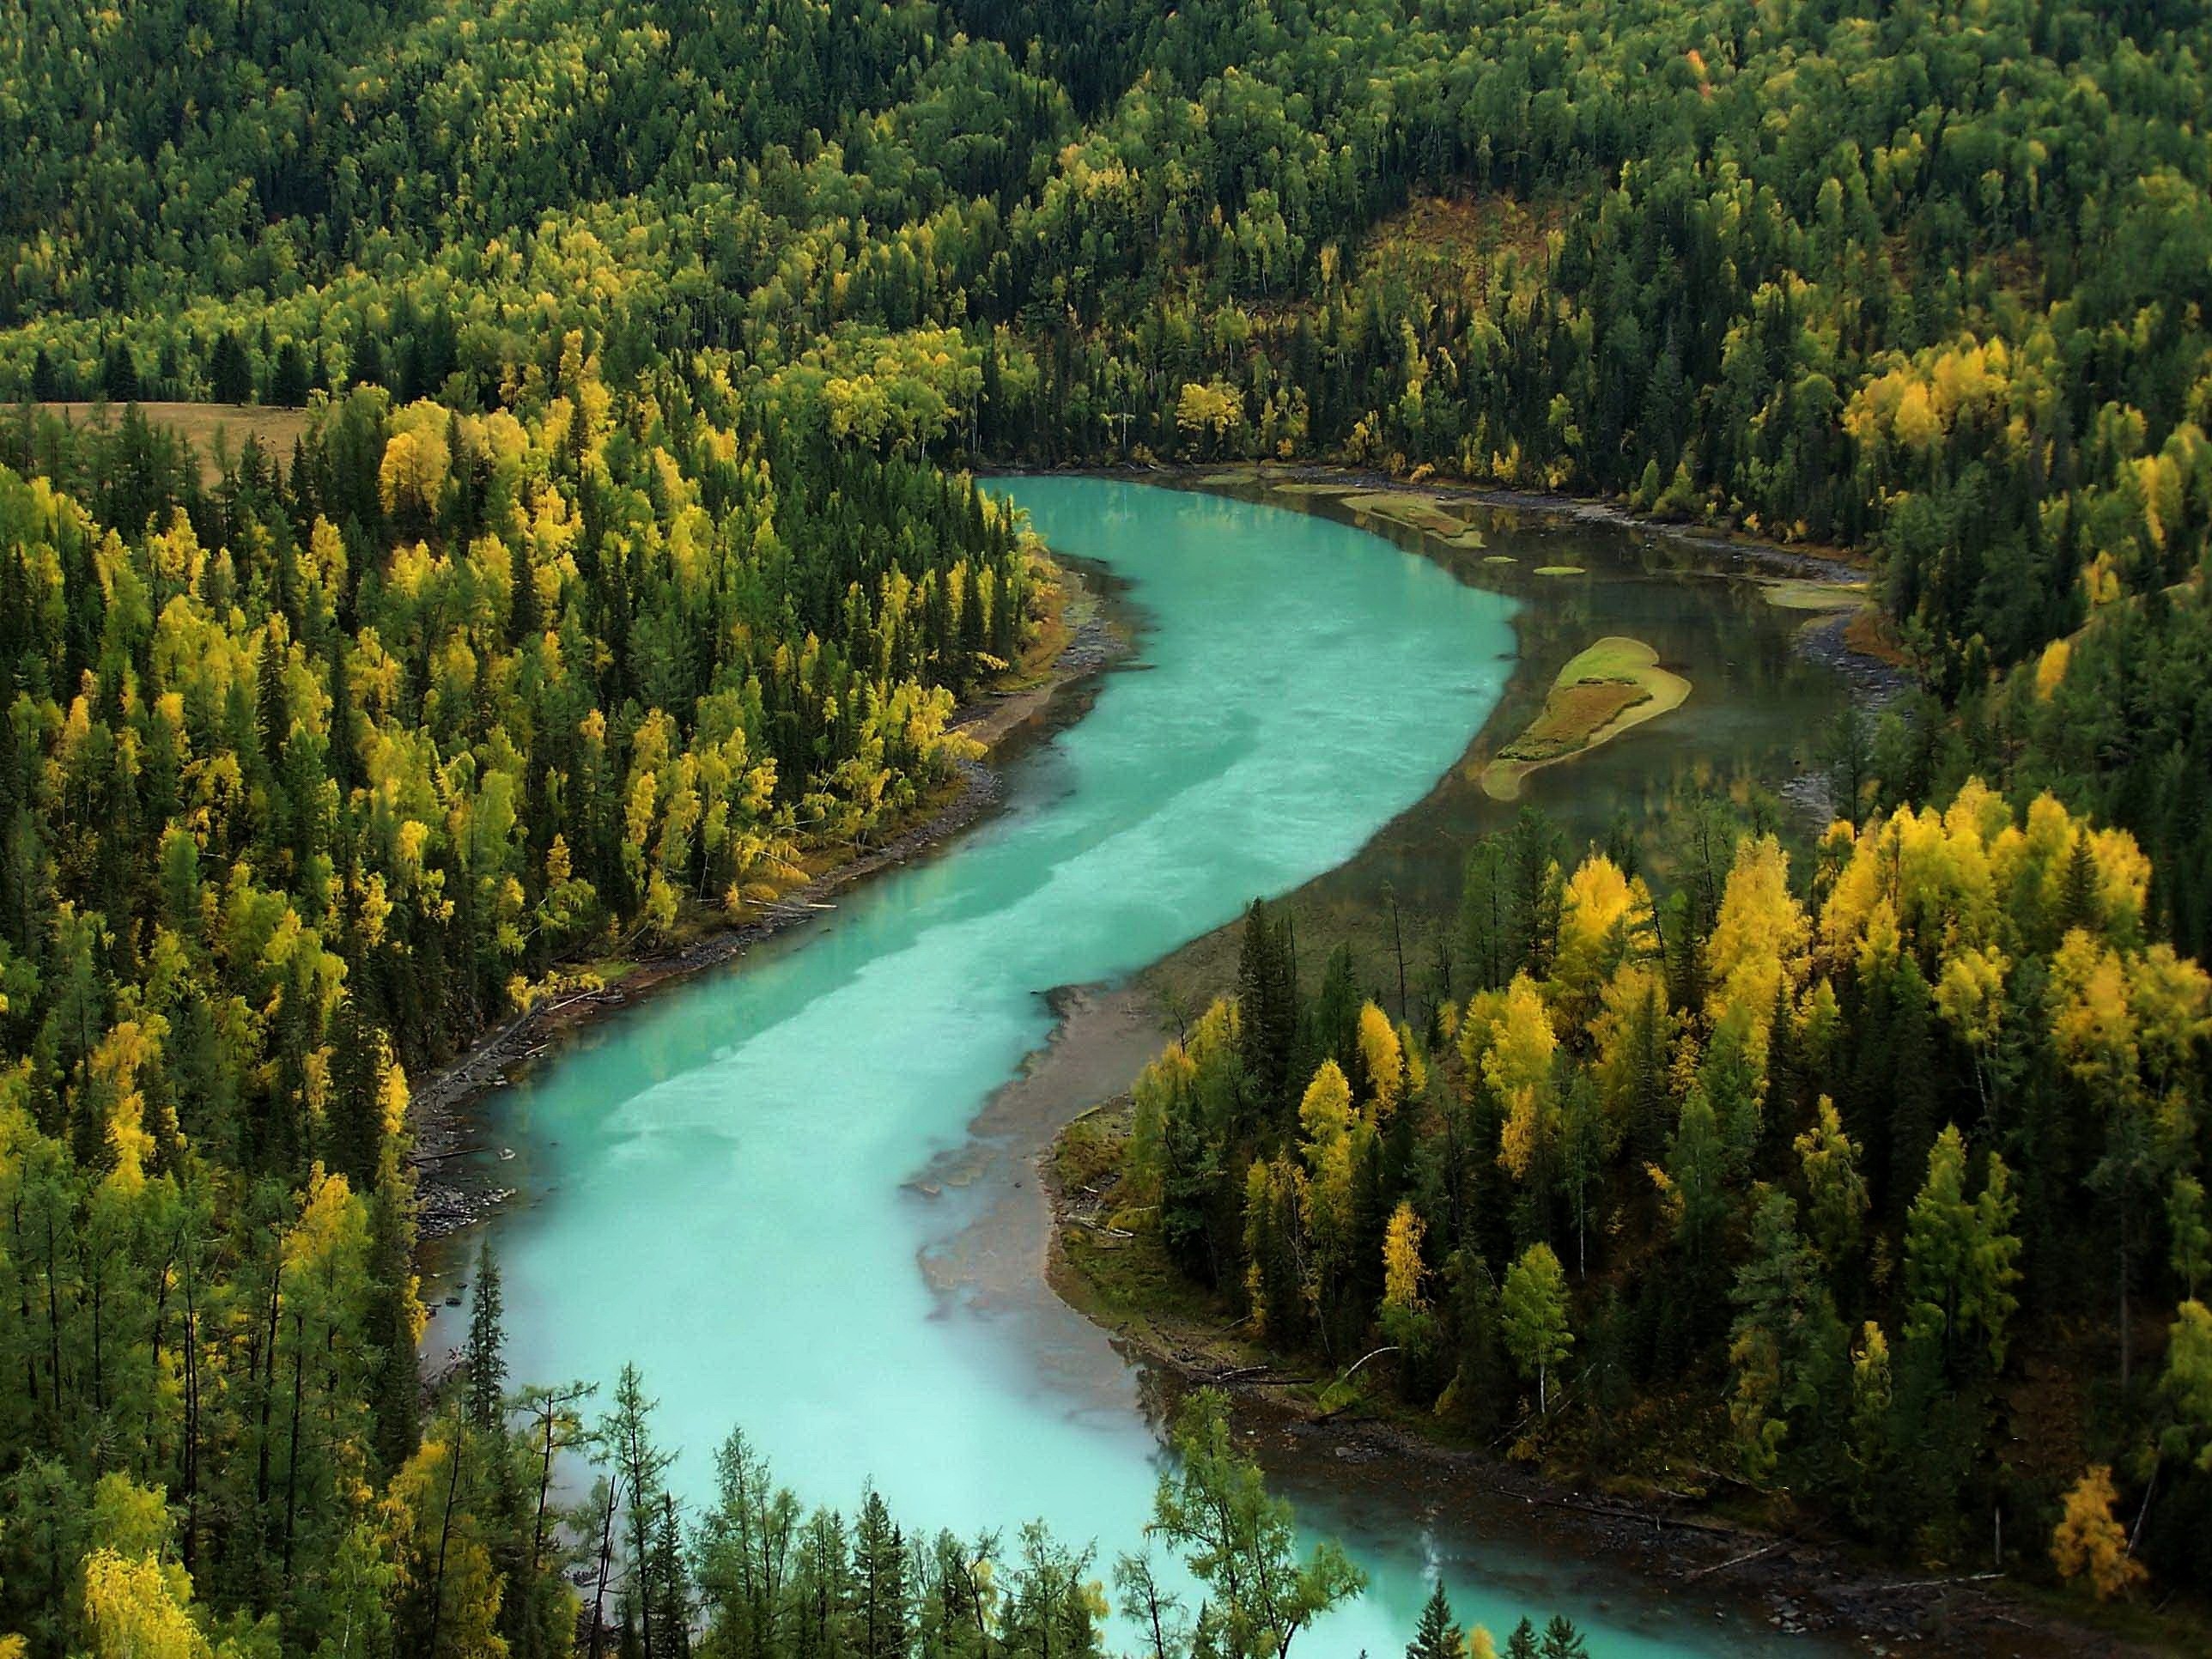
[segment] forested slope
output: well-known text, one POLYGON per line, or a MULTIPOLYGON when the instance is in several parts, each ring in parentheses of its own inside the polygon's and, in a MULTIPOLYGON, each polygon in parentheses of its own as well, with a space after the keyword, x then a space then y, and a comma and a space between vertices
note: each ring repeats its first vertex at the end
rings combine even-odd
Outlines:
MULTIPOLYGON (((1236 4, 618 6, 603 15, 542 1, 428 9, 20 6, 0 125, 17 179, 0 212, 0 386, 20 394, 302 398, 361 380, 471 408, 498 404, 550 337, 581 328, 619 385, 649 362, 726 369, 773 421, 882 450, 1052 460, 1188 453, 1331 457, 1511 484, 1612 492, 1647 507, 1875 550, 1899 627, 1945 700, 1965 698, 2117 599, 2192 581, 2206 547, 2205 318, 2212 236, 2203 136, 2209 22, 2201 7, 1733 5, 1236 4), (1519 204, 1523 229, 1440 260, 1375 231, 1411 197, 1466 201, 1477 222, 1519 204)), ((2195 709, 2159 672, 2130 686, 2141 719, 2103 724, 2095 766, 2067 768, 2069 785, 2144 833, 2160 866, 2154 904, 2202 947, 2212 879, 2203 827, 2172 806, 2171 770, 2211 759, 2195 709)), ((1987 736, 1984 769, 2014 758, 2009 719, 1987 736)))
MULTIPOLYGON (((0 936, 0 1616, 44 1655, 91 1643, 82 1560, 178 1561, 215 1621, 276 1608, 285 1650, 355 1652, 356 1608, 386 1608, 368 1651, 539 1650, 567 1613, 495 1457, 462 1478, 463 1425, 417 1443, 403 1081, 580 957, 759 897, 802 858, 869 836, 922 799, 965 750, 946 717, 1022 645, 1037 578, 1017 526, 951 468, 982 461, 1285 456, 1621 497, 1643 509, 1864 550, 1928 696, 1883 743, 1861 810, 1949 799, 1971 770, 2136 834, 2117 959, 2212 944, 2206 559, 2210 18, 2201 5, 1581 3, 766 3, 471 0, 444 5, 11 2, 0 10, 0 397, 313 404, 308 435, 286 457, 247 450, 215 484, 143 421, 74 434, 27 412, 0 424, 0 656, 9 672, 0 936), (453 1515, 483 1520, 470 1624, 445 1611, 453 1515)), ((2201 1018, 2156 1060, 2154 1136, 2065 1251, 2100 1249, 2115 1224, 2124 1276, 2165 1249, 2150 1207, 2203 1162, 2201 1018)), ((2069 935, 2001 896, 1974 945, 2057 975, 2069 935)), ((1849 1121, 1893 1224, 1907 1215, 1934 1118, 1893 1151, 1849 1121)), ((1815 949, 1761 939, 1796 997, 1848 952, 1842 934, 1815 949)), ((1894 1289, 1867 1260, 1836 1304, 1896 1321, 1894 1289)), ((2061 1209, 2100 1165, 2079 1147, 2036 1176, 2061 1209)), ((1929 985, 1960 943, 1896 920, 1929 985)), ((2035 1048, 2019 1063, 2060 1096, 2085 1066, 2035 1048)), ((1787 1175, 1784 1115, 1737 1176, 1787 1175)), ((167 1607, 182 1590, 157 1572, 112 1581, 167 1607)), ((1666 1007, 1705 1021, 1705 991, 1677 980, 1666 1007)), ((2196 1009, 2178 958, 2154 982, 2196 1009)), ((1973 1354, 1945 1338, 1948 1386, 1973 1354)))
MULTIPOLYGON (((1821 1526, 1921 1562, 2074 1579, 2107 1598, 2154 1569, 2169 1587, 2202 1583, 2212 1503, 2212 1318, 2199 1298, 2212 1272, 2202 1110, 2212 978, 2143 930, 2148 866, 2131 837, 2074 818, 2047 796, 2021 813, 1972 782, 1948 806, 1835 824, 1800 876, 1772 836, 1721 839, 1711 863, 1669 859, 1680 883, 1660 901, 1643 874, 1595 850, 1579 856, 1534 812, 1474 854, 1453 946, 1406 1019, 1385 1012, 1388 960, 1358 965, 1346 949, 1302 981, 1290 921, 1256 907, 1246 921, 1237 983, 1139 1077, 1113 1212, 1135 1252, 1218 1292, 1218 1306, 1264 1348, 1346 1376, 1364 1358, 1368 1387, 1450 1437, 1633 1490, 1698 1486, 1788 1528, 1821 1526)), ((1141 1276, 1096 1251, 1083 1259, 1109 1284, 1141 1276)), ((1347 1379, 1322 1398, 1340 1410, 1359 1397, 1347 1379)))

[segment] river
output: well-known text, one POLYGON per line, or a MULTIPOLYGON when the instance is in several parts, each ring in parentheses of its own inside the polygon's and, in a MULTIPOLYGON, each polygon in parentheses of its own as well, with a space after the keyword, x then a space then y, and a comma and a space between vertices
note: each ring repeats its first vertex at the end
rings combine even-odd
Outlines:
MULTIPOLYGON (((805 1502, 850 1506, 872 1480, 907 1527, 1007 1528, 1041 1516, 1065 1540, 1098 1540, 1103 1570, 1147 1520, 1160 1449, 1133 1373, 1082 1318, 1042 1295, 1014 1307, 933 1281, 923 1264, 969 1224, 997 1182, 1034 1179, 1017 1159, 965 1187, 920 1178, 964 1144, 976 1112, 1051 1033, 1054 987, 1121 979, 1233 916, 1253 896, 1285 892, 1346 861, 1382 827, 1427 796, 1498 701, 1513 665, 1515 603, 1346 523, 1251 501, 1085 477, 1004 482, 1054 549, 1109 567, 1145 620, 1137 658, 1106 677, 1085 716, 1009 765, 1004 809, 938 853, 848 892, 824 918, 581 1032, 486 1104, 489 1137, 518 1150, 502 1172, 522 1193, 491 1224, 504 1269, 512 1373, 521 1381, 611 1380, 626 1359, 641 1366, 686 1501, 710 1498, 713 1448, 738 1424, 805 1502)), ((1319 1656, 1399 1651, 1433 1574, 1443 1573, 1459 1614, 1503 1634, 1521 1614, 1569 1613, 1604 1655, 1741 1651, 1766 1632, 1711 1602, 1692 1607, 1589 1564, 1522 1549, 1492 1528, 1394 1510, 1387 1496, 1303 1494, 1302 1520, 1345 1534, 1374 1587, 1300 1644, 1319 1656)))

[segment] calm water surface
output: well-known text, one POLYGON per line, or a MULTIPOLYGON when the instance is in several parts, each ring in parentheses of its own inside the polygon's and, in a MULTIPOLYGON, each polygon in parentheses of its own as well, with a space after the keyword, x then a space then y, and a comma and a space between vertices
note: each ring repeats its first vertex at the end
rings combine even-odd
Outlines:
MULTIPOLYGON (((932 1289, 921 1261, 974 1216, 978 1194, 914 1183, 1050 1030, 1048 989, 1125 975, 1235 915, 1253 895, 1282 892, 1343 861, 1449 769, 1498 699, 1512 665, 1514 605, 1356 527, 1274 507, 1099 479, 1019 479, 1004 484, 1056 549, 1109 565, 1149 619, 1137 663, 1109 676, 1086 717, 1010 768, 1006 809, 940 854, 848 894, 832 915, 588 1032, 496 1101, 494 1134, 520 1148, 525 1198, 495 1222, 517 1376, 611 1382, 626 1358, 641 1366, 688 1501, 709 1499, 713 1448, 739 1423, 805 1502, 850 1505, 871 1480, 908 1528, 1006 1526, 1040 1516, 1066 1540, 1098 1539, 1103 1568, 1147 1520, 1159 1449, 1133 1377, 1082 1320, 1045 1297, 1014 1313, 932 1289)), ((1419 1515, 1393 1513, 1385 1497, 1304 1496, 1305 1518, 1345 1534, 1376 1587, 1301 1646, 1322 1656, 1402 1649, 1431 1574, 1443 1572, 1461 1613, 1503 1632, 1522 1613, 1569 1612, 1607 1655, 1738 1650, 1759 1632, 1419 1515)))

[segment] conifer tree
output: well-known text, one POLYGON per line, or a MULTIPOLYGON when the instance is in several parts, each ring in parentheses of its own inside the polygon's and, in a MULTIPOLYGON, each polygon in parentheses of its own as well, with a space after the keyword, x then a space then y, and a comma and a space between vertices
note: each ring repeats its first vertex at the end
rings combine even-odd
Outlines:
POLYGON ((504 1389, 507 1370, 503 1346, 501 1285, 498 1261, 489 1237, 479 1246, 473 1285, 470 1323, 462 1359, 467 1381, 466 1416, 471 1428, 481 1434, 495 1435, 504 1424, 504 1389))
POLYGON ((217 336, 209 362, 208 372, 210 396, 215 402, 224 404, 244 404, 252 401, 253 392, 252 371, 244 345, 234 331, 227 328, 217 336))
POLYGON ((1414 1637, 1407 1651, 1406 1659, 1463 1659, 1467 1650, 1466 1636, 1454 1622, 1443 1584, 1439 1578, 1425 1604, 1414 1637))

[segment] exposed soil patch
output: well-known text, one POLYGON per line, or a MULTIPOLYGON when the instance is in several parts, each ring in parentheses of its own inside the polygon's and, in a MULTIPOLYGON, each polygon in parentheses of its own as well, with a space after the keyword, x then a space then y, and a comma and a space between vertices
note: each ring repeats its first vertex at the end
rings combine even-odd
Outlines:
MULTIPOLYGON (((307 431, 310 410, 252 405, 155 401, 137 404, 150 423, 173 430, 191 444, 199 462, 203 483, 212 484, 219 479, 218 447, 234 459, 249 438, 257 439, 279 469, 289 461, 295 441, 307 431)), ((94 422, 111 427, 120 422, 123 405, 76 401, 40 403, 36 407, 80 427, 94 422)))

